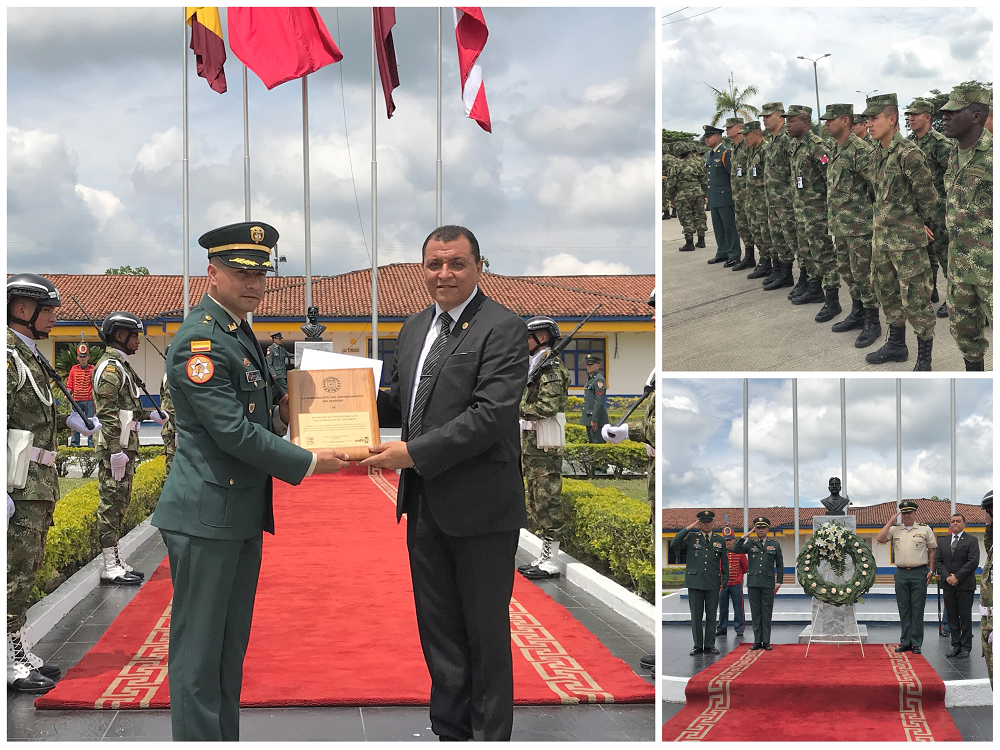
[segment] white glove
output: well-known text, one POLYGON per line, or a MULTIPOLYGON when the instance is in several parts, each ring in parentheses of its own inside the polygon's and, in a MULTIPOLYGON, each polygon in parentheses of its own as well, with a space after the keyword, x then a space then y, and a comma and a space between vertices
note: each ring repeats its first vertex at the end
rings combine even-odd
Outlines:
POLYGON ((991 631, 988 638, 988 642, 991 646, 993 643, 993 631, 991 631))
POLYGON ((655 387, 656 368, 654 368, 650 373, 645 384, 646 387, 655 387))
POLYGON ((150 419, 159 425, 163 425, 169 420, 169 416, 165 411, 161 417, 160 412, 154 409, 150 415, 150 419))
POLYGON ((648 458, 655 458, 655 448, 647 444, 645 447, 648 458))
POLYGON ((120 481, 124 478, 126 469, 129 459, 127 455, 123 452, 119 452, 111 455, 110 462, 112 476, 115 481, 120 481))
POLYGON ((627 423, 617 427, 610 424, 607 424, 602 427, 602 437, 608 442, 616 444, 620 443, 628 438, 629 430, 627 423))
POLYGON ((7 528, 9 528, 9 521, 15 511, 15 506, 12 499, 8 492, 7 497, 7 528))
POLYGON ((84 421, 74 410, 68 416, 66 422, 68 428, 83 435, 88 437, 93 435, 101 429, 101 424, 96 417, 89 417, 93 424, 93 428, 88 430, 84 421))

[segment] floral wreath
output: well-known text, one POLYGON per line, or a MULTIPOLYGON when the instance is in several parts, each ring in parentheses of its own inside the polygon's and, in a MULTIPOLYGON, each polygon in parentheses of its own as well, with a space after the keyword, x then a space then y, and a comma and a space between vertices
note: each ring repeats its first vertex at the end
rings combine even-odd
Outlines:
POLYGON ((854 605, 871 589, 875 582, 876 566, 872 550, 862 538, 841 524, 832 521, 823 524, 801 551, 796 561, 796 577, 805 592, 823 602, 837 606, 854 605), (848 555, 854 563, 854 572, 850 580, 842 583, 829 582, 819 574, 819 563, 827 561, 838 576, 846 572, 846 562, 848 555))

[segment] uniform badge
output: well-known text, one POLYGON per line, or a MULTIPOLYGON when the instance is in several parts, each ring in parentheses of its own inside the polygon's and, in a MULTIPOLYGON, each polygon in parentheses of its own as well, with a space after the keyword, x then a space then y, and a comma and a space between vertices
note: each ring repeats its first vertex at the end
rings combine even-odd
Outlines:
POLYGON ((249 413, 253 414, 255 407, 255 402, 251 402, 249 405, 248 409, 249 413))
POLYGON ((797 176, 797 178, 796 187, 800 189, 804 187, 803 183, 803 179, 801 176, 797 176))
POLYGON ((114 364, 113 363, 109 363, 105 368, 105 372, 108 373, 112 373, 112 374, 116 372, 116 368, 114 364))
POLYGON ((198 341, 192 341, 190 347, 192 353, 202 353, 211 351, 211 341, 207 340, 202 340, 198 341))
POLYGON ((250 237, 253 242, 258 244, 262 242, 264 238, 264 231, 262 227, 258 226, 253 226, 250 230, 250 237))
POLYGON ((598 381, 597 386, 599 388, 603 388, 605 384, 601 381, 598 381))
POLYGON ((820 159, 821 164, 825 165, 827 164, 829 160, 828 156, 825 153, 820 159))
POLYGON ((243 362, 244 366, 249 367, 251 366, 251 363, 248 358, 244 358, 243 362))
POLYGON ((256 370, 252 370, 245 373, 246 377, 248 383, 256 383, 261 380, 261 375, 260 371, 256 370))
POLYGON ((230 332, 235 331, 238 327, 238 325, 234 322, 229 324, 228 329, 230 332))
POLYGON ((214 374, 214 364, 208 357, 201 355, 194 355, 186 362, 186 374, 191 381, 198 384, 203 384, 212 378, 214 374))

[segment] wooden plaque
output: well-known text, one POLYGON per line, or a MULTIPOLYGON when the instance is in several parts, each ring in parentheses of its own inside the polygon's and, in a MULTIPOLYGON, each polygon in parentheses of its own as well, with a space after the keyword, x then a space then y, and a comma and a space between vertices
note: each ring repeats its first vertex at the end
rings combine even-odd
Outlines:
POLYGON ((369 457, 368 446, 380 444, 376 396, 373 372, 370 368, 353 369, 311 370, 292 370, 287 373, 289 398, 290 438, 293 443, 307 449, 333 448, 347 453, 351 460, 362 460, 369 457))

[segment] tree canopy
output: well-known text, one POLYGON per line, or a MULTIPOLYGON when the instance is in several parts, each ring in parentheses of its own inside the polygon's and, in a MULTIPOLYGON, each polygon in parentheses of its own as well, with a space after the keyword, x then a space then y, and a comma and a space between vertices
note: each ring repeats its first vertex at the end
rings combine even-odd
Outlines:
POLYGON ((709 88, 714 92, 716 112, 711 119, 709 125, 716 126, 731 113, 735 117, 742 117, 745 121, 757 119, 760 115, 760 110, 748 103, 751 98, 758 96, 758 90, 752 84, 741 89, 735 85, 733 74, 731 73, 725 90, 720 90, 706 83, 709 88))
POLYGON ((146 266, 139 266, 133 269, 130 265, 125 265, 117 268, 107 268, 104 275, 125 275, 148 276, 151 274, 146 266))

